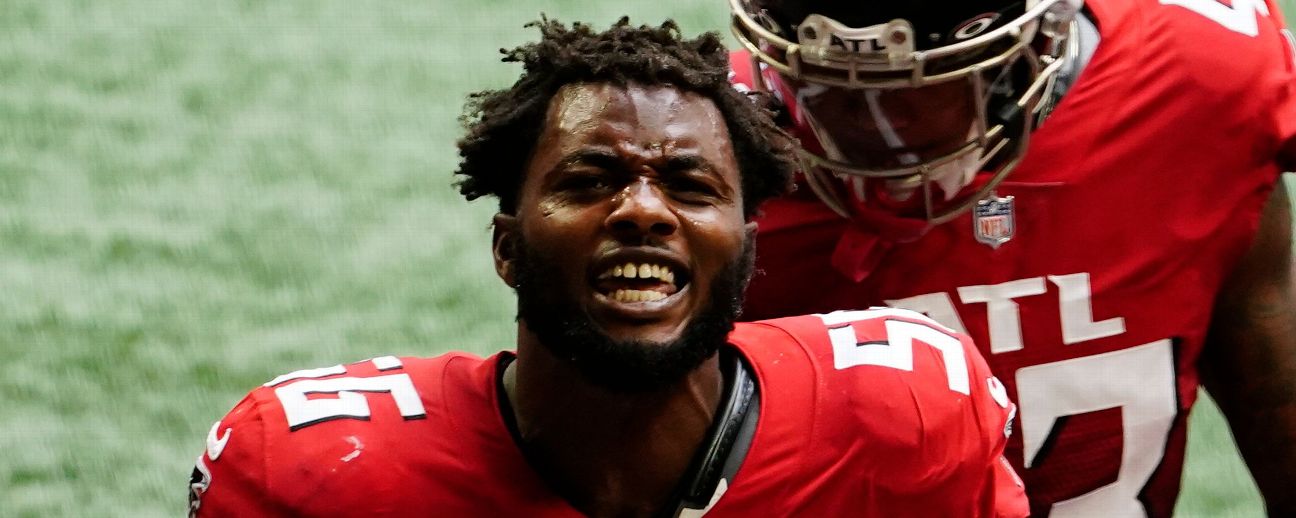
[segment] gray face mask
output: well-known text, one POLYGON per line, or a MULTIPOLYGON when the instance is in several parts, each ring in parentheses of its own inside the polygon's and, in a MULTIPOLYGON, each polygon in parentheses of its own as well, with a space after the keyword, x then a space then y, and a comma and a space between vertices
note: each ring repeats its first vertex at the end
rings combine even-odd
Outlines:
MULTIPOLYGON (((982 157, 979 149, 973 149, 946 162, 934 165, 923 175, 914 175, 884 180, 885 191, 890 198, 900 201, 907 200, 927 182, 934 183, 943 194, 944 201, 950 200, 973 180, 980 167, 982 157)), ((866 108, 866 115, 882 144, 894 153, 879 160, 884 164, 913 167, 923 160, 909 148, 904 138, 897 130, 881 100, 882 90, 864 89, 855 92, 864 102, 860 105, 866 108)), ((820 119, 813 108, 817 103, 815 98, 829 92, 829 86, 810 84, 795 89, 794 93, 799 109, 797 113, 800 122, 812 130, 826 158, 840 162, 855 162, 842 147, 854 144, 847 138, 839 139, 820 119)), ((835 176, 844 183, 859 202, 866 201, 865 177, 836 172, 835 176)), ((976 134, 972 122, 967 122, 967 129, 960 134, 950 150, 965 146, 975 138, 976 134)))

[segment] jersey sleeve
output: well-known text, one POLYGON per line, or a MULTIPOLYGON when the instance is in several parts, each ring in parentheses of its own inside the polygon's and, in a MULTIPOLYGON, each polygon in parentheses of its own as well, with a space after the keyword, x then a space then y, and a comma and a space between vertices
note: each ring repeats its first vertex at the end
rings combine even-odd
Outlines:
POLYGON ((239 402, 227 415, 213 425, 207 437, 205 450, 198 456, 190 483, 189 498, 189 517, 262 516, 282 515, 285 510, 276 505, 268 490, 265 460, 265 424, 254 392, 239 402))
POLYGON ((997 518, 1021 518, 1029 516, 1029 504, 1024 489, 1024 484, 1006 458, 1001 454, 992 469, 991 479, 986 488, 993 490, 994 506, 993 516, 997 518))
MULTIPOLYGON (((410 481, 427 479, 425 472, 408 467, 413 463, 439 462, 441 453, 429 438, 449 437, 440 420, 431 420, 414 376, 438 381, 445 365, 458 355, 446 355, 429 360, 385 356, 343 365, 301 370, 279 376, 252 391, 209 431, 204 451, 198 457, 190 487, 190 516, 384 516, 429 515, 416 505, 426 505, 425 487, 410 481)), ((481 365, 492 366, 476 358, 463 362, 468 370, 481 365)))
POLYGON ((1017 408, 1007 395, 1006 388, 991 372, 986 362, 969 337, 962 336, 961 340, 964 345, 969 362, 970 375, 974 381, 972 399, 978 410, 982 439, 991 446, 982 483, 983 508, 988 508, 984 515, 999 518, 1021 518, 1030 514, 1028 501, 1023 482, 1003 454, 1012 430, 1017 408))
POLYGON ((921 314, 897 308, 874 308, 862 311, 840 311, 808 318, 796 317, 781 320, 816 357, 826 389, 816 392, 821 418, 815 424, 815 448, 828 452, 825 471, 848 463, 872 493, 861 511, 863 516, 918 516, 1023 517, 1030 514, 1024 486, 1003 456, 1016 410, 1001 382, 995 378, 971 338, 946 327, 921 314), (852 444, 864 444, 858 451, 845 446, 852 444))

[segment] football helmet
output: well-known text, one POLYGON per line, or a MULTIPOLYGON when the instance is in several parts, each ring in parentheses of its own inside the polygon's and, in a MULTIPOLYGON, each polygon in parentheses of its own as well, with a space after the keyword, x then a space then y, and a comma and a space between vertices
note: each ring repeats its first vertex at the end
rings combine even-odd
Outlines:
POLYGON ((931 0, 872 2, 865 0, 730 0, 733 32, 752 57, 752 83, 787 102, 791 118, 814 134, 814 141, 803 140, 800 153, 805 181, 828 206, 844 217, 894 223, 899 219, 918 232, 954 218, 990 194, 1024 156, 1033 129, 1051 109, 1054 81, 1069 56, 1076 53, 1074 20, 1083 0, 931 0))

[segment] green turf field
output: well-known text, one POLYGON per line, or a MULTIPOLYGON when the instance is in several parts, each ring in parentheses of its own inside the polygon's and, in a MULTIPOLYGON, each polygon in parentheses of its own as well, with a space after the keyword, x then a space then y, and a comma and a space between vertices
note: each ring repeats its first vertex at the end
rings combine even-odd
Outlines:
MULTIPOLYGON (((251 388, 283 372, 389 354, 431 355, 451 348, 487 353, 510 345, 513 335, 511 294, 494 276, 488 256, 490 201, 466 205, 450 186, 459 108, 467 91, 502 86, 518 71, 498 62, 497 49, 535 38, 520 26, 543 11, 562 20, 587 20, 604 26, 623 13, 646 23, 674 15, 689 33, 725 26, 724 0, 708 0, 688 9, 653 0, 547 0, 522 3, 493 0, 372 1, 305 0, 198 2, 175 0, 2 0, 0 4, 0 354, 0 516, 176 516, 184 511, 189 472, 210 425, 251 388)), ((1196 415, 1181 511, 1188 516, 1253 516, 1260 513, 1258 497, 1215 411, 1204 406, 1196 415)))

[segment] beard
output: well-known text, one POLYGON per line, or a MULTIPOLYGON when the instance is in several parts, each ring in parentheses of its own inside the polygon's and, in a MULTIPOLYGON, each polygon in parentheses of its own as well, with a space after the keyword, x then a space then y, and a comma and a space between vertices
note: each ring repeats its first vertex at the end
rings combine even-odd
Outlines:
POLYGON ((614 392, 625 393, 642 393, 660 390, 679 382, 717 352, 728 336, 741 312, 743 297, 754 264, 754 246, 750 237, 744 239, 743 250, 739 257, 724 266, 710 285, 710 298, 677 339, 663 343, 644 340, 618 340, 609 336, 578 303, 573 287, 564 283, 557 260, 546 257, 519 236, 515 244, 515 281, 518 300, 518 319, 522 320, 551 354, 570 363, 591 384, 614 392))

